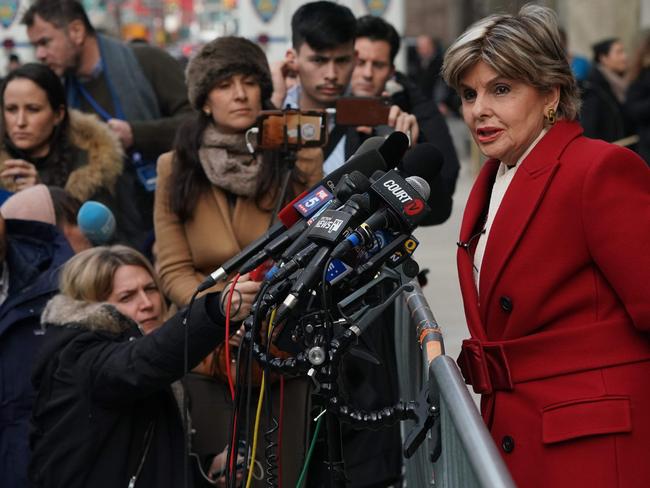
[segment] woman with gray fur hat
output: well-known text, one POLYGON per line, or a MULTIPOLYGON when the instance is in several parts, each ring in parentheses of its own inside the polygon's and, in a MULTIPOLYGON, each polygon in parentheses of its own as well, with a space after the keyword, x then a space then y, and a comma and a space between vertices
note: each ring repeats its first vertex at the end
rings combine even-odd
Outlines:
MULTIPOLYGON (((270 102, 272 87, 270 70, 264 52, 254 43, 240 37, 221 37, 205 45, 187 67, 188 96, 197 114, 179 129, 173 152, 162 155, 158 162, 158 182, 155 199, 154 220, 157 243, 157 264, 164 292, 178 308, 186 305, 197 287, 207 275, 265 232, 272 222, 272 211, 278 199, 283 166, 277 153, 259 152, 252 155, 247 149, 245 133, 254 124, 261 110, 273 108, 270 102)), ((225 347, 238 347, 240 337, 236 334, 201 363, 187 379, 192 405, 192 416, 197 432, 193 443, 196 450, 219 452, 228 442, 232 406, 223 359, 225 347)), ((312 152, 302 150, 291 174, 285 202, 291 201, 293 197, 322 177, 322 157, 320 151, 312 152)), ((295 401, 299 397, 307 399, 307 387, 299 381, 288 381, 284 391, 292 400, 283 412, 286 419, 303 419, 305 401, 295 401)), ((290 453, 282 458, 301 463, 305 429, 297 421, 295 428, 285 429, 283 444, 290 453)), ((233 310, 252 303, 260 285, 245 274, 238 280, 233 297, 233 310)), ((283 461, 283 477, 288 487, 299 466, 294 469, 283 461)), ((258 450, 257 459, 263 461, 263 448, 258 450)), ((223 289, 223 283, 214 289, 223 289)))

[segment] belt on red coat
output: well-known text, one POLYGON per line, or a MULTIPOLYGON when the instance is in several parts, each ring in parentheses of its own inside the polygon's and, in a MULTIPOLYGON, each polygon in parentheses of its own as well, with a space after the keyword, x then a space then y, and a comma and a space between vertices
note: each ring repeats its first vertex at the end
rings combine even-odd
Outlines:
POLYGON ((499 341, 483 341, 472 339, 463 341, 458 363, 467 384, 471 384, 475 392, 481 394, 490 394, 496 391, 511 391, 517 383, 535 380, 596 369, 650 360, 650 334, 637 330, 626 320, 613 320, 555 330, 546 331, 515 339, 499 341))

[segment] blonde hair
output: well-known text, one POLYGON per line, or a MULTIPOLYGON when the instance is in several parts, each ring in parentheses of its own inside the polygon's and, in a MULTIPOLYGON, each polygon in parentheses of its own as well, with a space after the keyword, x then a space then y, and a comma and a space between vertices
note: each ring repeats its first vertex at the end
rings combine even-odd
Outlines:
MULTIPOLYGON (((159 290, 161 290, 159 279, 151 264, 141 253, 129 247, 120 245, 93 247, 77 254, 66 263, 62 271, 60 279, 60 290, 62 294, 74 299, 89 302, 101 302, 106 300, 112 292, 114 276, 118 268, 125 265, 139 266, 147 270, 159 290)), ((161 300, 163 304, 163 312, 165 312, 165 302, 161 300)))
POLYGON ((441 73, 448 84, 458 91, 463 74, 481 60, 500 75, 508 78, 525 82, 545 93, 557 85, 560 89, 560 98, 557 110, 558 117, 573 121, 577 118, 581 103, 577 84, 569 65, 567 54, 562 44, 555 12, 549 8, 535 5, 526 5, 515 15, 491 15, 473 24, 450 46, 445 55, 441 73))

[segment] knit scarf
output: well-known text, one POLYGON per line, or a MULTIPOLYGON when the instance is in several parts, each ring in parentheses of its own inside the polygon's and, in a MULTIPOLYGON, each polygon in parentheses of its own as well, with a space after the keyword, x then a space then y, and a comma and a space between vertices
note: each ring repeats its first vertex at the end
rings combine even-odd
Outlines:
POLYGON ((609 84, 611 88, 614 95, 619 103, 623 104, 625 101, 626 92, 629 84, 625 77, 621 76, 614 72, 598 64, 598 68, 605 78, 609 84))
POLYGON ((209 181, 214 185, 235 195, 246 197, 254 197, 257 187, 258 177, 261 166, 260 159, 250 154, 246 146, 245 134, 225 134, 219 131, 214 124, 210 124, 204 131, 202 145, 199 151, 199 158, 204 171, 209 181))

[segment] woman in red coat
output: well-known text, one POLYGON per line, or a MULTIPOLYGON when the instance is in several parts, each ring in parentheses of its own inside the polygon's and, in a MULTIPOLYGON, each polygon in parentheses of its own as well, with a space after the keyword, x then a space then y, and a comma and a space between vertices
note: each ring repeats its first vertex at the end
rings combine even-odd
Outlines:
POLYGON ((459 363, 466 379, 482 397, 482 415, 519 487, 650 487, 650 285, 650 168, 631 151, 601 141, 585 138, 576 119, 579 107, 578 91, 559 38, 555 14, 545 7, 526 6, 515 16, 501 15, 485 18, 468 29, 447 51, 442 74, 461 96, 464 119, 481 151, 488 157, 468 200, 461 229, 458 256, 459 277, 471 339, 464 341, 459 363))

